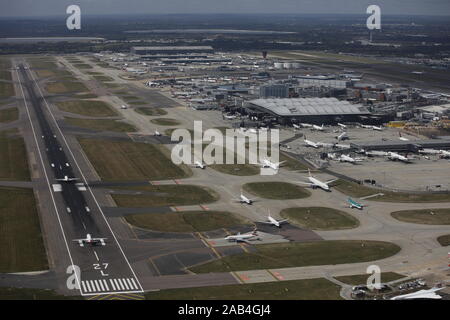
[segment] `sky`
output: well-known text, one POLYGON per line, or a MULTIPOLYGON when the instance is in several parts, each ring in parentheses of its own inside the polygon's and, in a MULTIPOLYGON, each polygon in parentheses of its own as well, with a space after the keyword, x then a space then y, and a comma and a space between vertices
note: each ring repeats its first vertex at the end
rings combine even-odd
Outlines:
POLYGON ((366 14, 366 8, 373 3, 380 6, 382 14, 425 15, 445 15, 450 16, 450 0, 0 0, 0 17, 32 16, 65 15, 67 6, 75 4, 80 6, 82 14, 131 14, 136 13, 140 14, 209 13, 297 13, 310 14, 314 13, 325 14, 366 14))

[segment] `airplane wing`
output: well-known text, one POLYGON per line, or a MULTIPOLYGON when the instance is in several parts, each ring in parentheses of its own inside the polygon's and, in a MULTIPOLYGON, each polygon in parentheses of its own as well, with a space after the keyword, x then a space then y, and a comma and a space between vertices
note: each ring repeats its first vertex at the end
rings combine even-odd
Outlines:
POLYGON ((338 180, 340 179, 333 179, 328 181, 324 182, 327 184, 329 184, 338 180))

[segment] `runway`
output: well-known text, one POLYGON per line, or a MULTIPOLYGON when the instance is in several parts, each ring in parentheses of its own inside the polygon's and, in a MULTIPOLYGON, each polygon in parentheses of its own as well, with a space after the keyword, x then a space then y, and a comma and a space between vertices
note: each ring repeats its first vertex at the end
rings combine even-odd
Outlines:
MULTIPOLYGON (((52 212, 45 212, 40 214, 52 215, 54 223, 54 232, 60 232, 62 237, 68 258, 67 265, 68 270, 66 292, 74 295, 74 290, 78 291, 82 296, 126 292, 143 292, 141 285, 121 247, 111 229, 97 201, 77 163, 40 89, 32 74, 28 70, 29 68, 22 63, 18 66, 17 73, 24 102, 38 152, 40 164, 49 190, 39 190, 37 191, 50 193, 52 205, 47 203, 48 207, 52 212), (72 239, 86 238, 87 234, 97 237, 106 238, 106 245, 91 247, 86 245, 82 247, 72 239), (57 181, 65 177, 76 178, 78 181, 57 181)), ((49 196, 42 195, 39 199, 45 199, 49 196)))

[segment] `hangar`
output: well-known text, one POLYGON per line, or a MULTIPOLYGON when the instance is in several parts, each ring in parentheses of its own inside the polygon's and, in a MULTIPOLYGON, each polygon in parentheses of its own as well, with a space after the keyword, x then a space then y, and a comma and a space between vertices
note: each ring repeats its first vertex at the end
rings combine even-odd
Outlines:
POLYGON ((360 104, 353 104, 347 101, 334 98, 274 98, 272 99, 257 99, 248 101, 246 107, 251 112, 264 113, 272 117, 277 117, 279 123, 304 122, 322 124, 332 124, 338 121, 357 122, 371 114, 367 108, 360 104))

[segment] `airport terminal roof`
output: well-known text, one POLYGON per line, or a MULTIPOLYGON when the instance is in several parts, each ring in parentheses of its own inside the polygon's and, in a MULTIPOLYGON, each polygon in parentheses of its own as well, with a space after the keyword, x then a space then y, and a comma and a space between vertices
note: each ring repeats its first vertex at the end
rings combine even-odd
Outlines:
POLYGON ((137 47, 132 47, 133 50, 142 51, 142 50, 149 51, 168 51, 189 50, 212 50, 214 49, 210 46, 135 46, 137 47))
POLYGON ((349 115, 368 114, 369 112, 365 107, 359 104, 351 104, 351 102, 339 100, 335 98, 275 98, 273 99, 258 99, 249 101, 249 103, 255 106, 266 109, 269 111, 281 116, 303 116, 326 115, 349 115))

